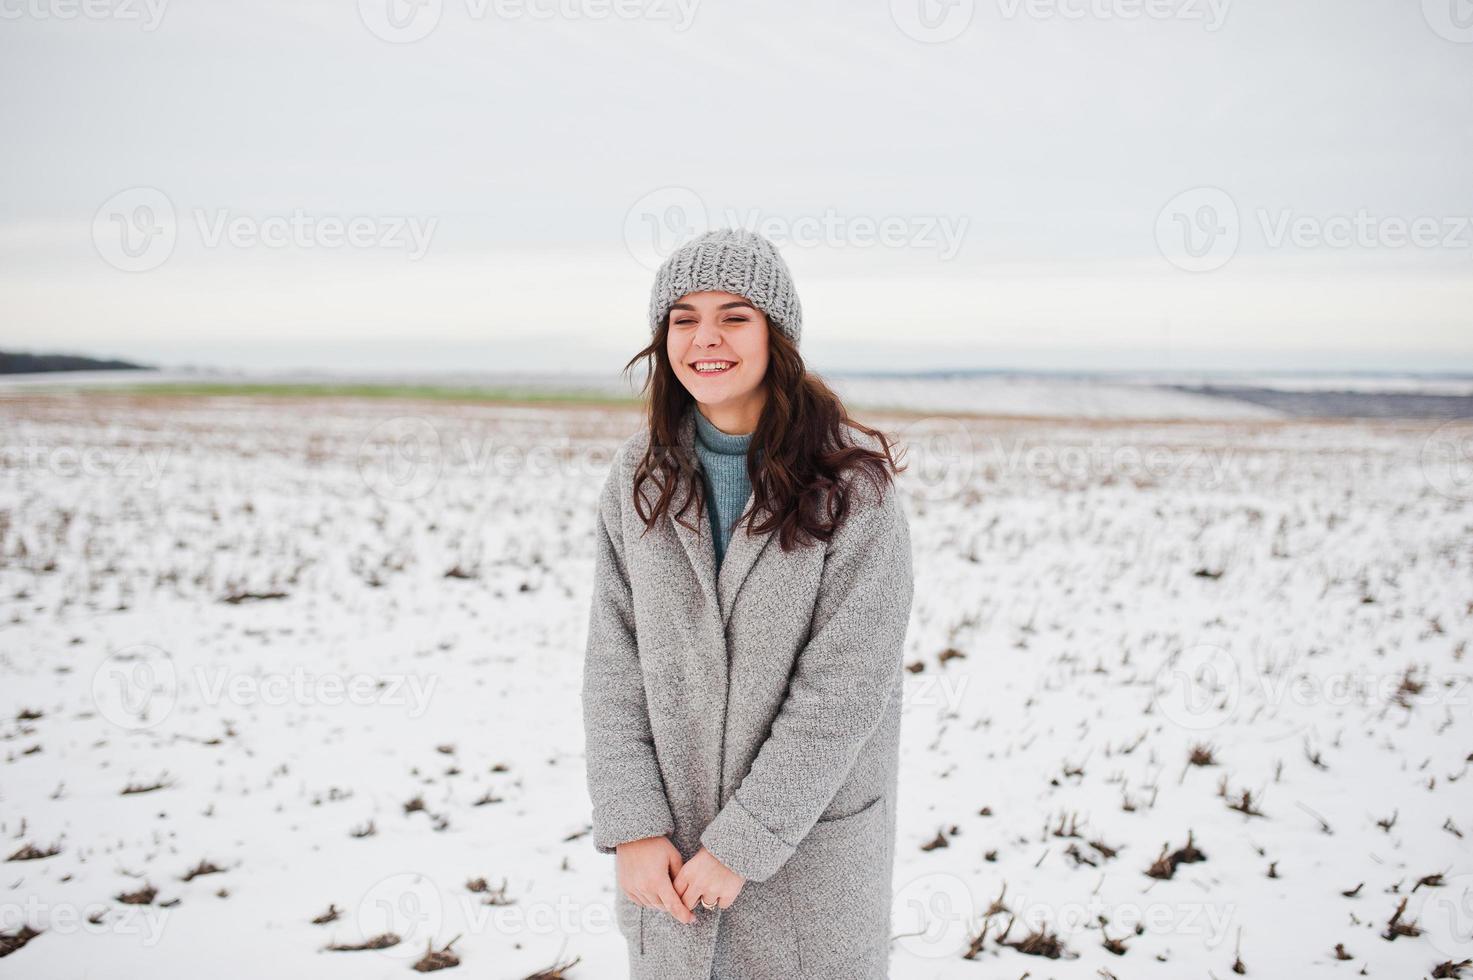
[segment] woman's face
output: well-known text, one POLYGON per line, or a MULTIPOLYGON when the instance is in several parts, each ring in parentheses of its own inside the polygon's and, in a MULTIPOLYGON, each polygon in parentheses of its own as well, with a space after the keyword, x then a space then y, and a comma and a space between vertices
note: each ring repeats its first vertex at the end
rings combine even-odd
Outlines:
POLYGON ((739 295, 721 291, 703 291, 686 294, 671 307, 666 351, 677 378, 704 408, 720 408, 752 416, 750 401, 763 399, 762 383, 767 369, 769 341, 767 317, 739 295), (700 367, 718 368, 706 373, 700 367))

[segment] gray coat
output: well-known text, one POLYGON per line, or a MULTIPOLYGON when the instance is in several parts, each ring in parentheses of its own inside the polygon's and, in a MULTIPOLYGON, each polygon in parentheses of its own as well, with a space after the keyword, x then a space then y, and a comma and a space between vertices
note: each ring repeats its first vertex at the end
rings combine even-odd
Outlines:
MULTIPOLYGON (((740 521, 717 575, 710 524, 694 502, 681 518, 700 527, 692 532, 668 513, 647 532, 632 503, 633 470, 649 439, 641 430, 621 446, 601 492, 596 521, 595 576, 582 694, 594 845, 610 855, 619 843, 664 834, 687 860, 702 846, 748 881, 730 909, 695 910, 696 922, 682 925, 661 909, 641 908, 615 888, 616 920, 628 943, 632 980, 708 980, 714 961, 735 980, 789 980, 800 977, 882 980, 887 976, 904 648, 914 589, 908 521, 895 485, 881 496, 863 476, 850 484, 850 515, 828 543, 806 543, 784 554, 774 532, 752 537, 740 521)), ((690 408, 680 422, 680 444, 689 452, 695 431, 690 408)), ((656 490, 648 481, 641 490, 652 504, 656 490)), ((856 433, 859 443, 879 449, 877 441, 856 433)), ((676 489, 672 511, 685 501, 684 490, 676 489)))

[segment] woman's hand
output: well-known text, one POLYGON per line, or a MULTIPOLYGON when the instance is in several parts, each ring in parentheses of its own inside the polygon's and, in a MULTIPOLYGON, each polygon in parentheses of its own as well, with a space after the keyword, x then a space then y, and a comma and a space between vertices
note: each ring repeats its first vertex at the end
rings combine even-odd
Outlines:
POLYGON ((673 875, 682 871, 682 858, 679 851, 666 836, 644 838, 616 846, 616 873, 619 886, 630 899, 640 906, 665 910, 680 922, 688 924, 694 921, 694 916, 682 902, 672 882, 673 875))
POLYGON ((716 905, 723 909, 728 908, 738 895, 746 880, 722 863, 703 846, 677 873, 674 882, 674 889, 679 895, 685 909, 694 909, 699 901, 716 905))

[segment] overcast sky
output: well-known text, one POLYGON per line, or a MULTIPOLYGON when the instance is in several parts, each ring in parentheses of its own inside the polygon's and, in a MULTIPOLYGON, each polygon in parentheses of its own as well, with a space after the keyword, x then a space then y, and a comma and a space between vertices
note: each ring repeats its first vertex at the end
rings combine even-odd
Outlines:
POLYGON ((1466 0, 863 0, 253 0, 0 0, 0 346, 241 367, 406 368, 618 368, 647 338, 645 310, 655 263, 685 236, 709 226, 744 224, 772 236, 792 266, 805 309, 804 351, 817 369, 895 366, 1473 368, 1473 12, 1466 0))

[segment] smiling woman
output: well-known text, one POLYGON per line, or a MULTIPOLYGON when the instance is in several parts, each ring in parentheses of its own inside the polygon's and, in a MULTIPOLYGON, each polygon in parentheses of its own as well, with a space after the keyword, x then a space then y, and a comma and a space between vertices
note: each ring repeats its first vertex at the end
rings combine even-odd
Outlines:
POLYGON ((763 404, 762 383, 768 365, 768 329, 760 312, 746 299, 726 291, 702 291, 689 293, 672 306, 666 342, 669 359, 679 380, 718 428, 729 432, 746 433, 754 430, 763 404))
POLYGON ((887 974, 903 653, 914 589, 908 520, 892 475, 899 470, 885 435, 851 420, 837 396, 805 368, 798 350, 802 312, 786 265, 768 240, 747 232, 720 229, 686 244, 660 267, 650 302, 651 343, 629 363, 650 358, 648 426, 625 441, 603 486, 597 513, 595 581, 583 683, 583 708, 595 847, 616 857, 616 906, 634 980, 772 980, 811 977, 882 980, 887 974), (696 524, 681 518, 694 502, 696 524), (736 532, 746 506, 746 534, 736 532))

